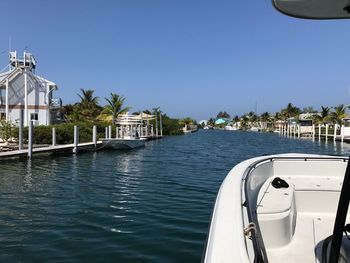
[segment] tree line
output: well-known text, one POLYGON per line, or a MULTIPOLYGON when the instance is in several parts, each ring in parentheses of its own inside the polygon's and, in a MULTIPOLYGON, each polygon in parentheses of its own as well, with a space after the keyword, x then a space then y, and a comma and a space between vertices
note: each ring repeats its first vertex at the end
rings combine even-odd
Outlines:
POLYGON ((346 111, 350 106, 342 104, 335 106, 321 106, 321 110, 317 110, 312 107, 308 107, 300 108, 296 106, 289 102, 286 106, 279 111, 274 113, 264 112, 259 115, 252 111, 251 111, 240 116, 236 114, 233 118, 225 111, 219 112, 216 117, 213 117, 208 120, 208 125, 215 126, 215 121, 220 118, 226 119, 228 123, 229 122, 235 123, 239 122, 243 127, 249 123, 257 123, 261 122, 268 123, 275 123, 278 121, 286 121, 291 118, 299 119, 300 114, 304 113, 308 115, 308 119, 312 119, 314 124, 323 124, 327 123, 332 124, 342 124, 344 118, 347 116, 346 111))

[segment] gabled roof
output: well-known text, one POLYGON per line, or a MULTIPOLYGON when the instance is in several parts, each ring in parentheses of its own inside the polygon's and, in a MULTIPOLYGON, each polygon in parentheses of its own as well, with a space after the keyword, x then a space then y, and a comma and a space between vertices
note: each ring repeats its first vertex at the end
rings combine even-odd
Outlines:
MULTIPOLYGON (((5 80, 12 75, 17 75, 23 73, 22 69, 18 68, 15 68, 15 69, 1 73, 0 74, 0 85, 4 84, 5 80)), ((39 84, 43 85, 48 84, 46 85, 54 86, 57 90, 57 85, 53 82, 46 79, 40 76, 36 75, 31 72, 29 72, 32 78, 33 78, 40 83, 39 84)))
POLYGON ((0 84, 12 73, 14 73, 14 70, 9 70, 11 71, 7 71, 0 73, 0 84))

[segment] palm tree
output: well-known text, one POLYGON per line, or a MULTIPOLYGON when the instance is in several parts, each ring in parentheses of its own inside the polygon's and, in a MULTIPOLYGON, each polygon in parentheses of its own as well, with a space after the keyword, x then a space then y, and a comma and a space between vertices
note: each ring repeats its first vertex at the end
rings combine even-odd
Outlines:
POLYGON ((260 115, 260 120, 262 123, 263 128, 265 128, 266 129, 268 125, 268 124, 271 120, 271 117, 269 112, 264 112, 264 113, 260 115))
POLYGON ((342 120, 342 119, 346 117, 346 112, 345 112, 348 107, 349 109, 349 106, 344 106, 344 104, 341 104, 333 108, 333 110, 329 115, 329 117, 332 122, 337 124, 341 124, 342 120))
POLYGON ((314 114, 313 117, 313 121, 317 124, 319 124, 327 122, 330 118, 330 108, 328 107, 321 106, 321 110, 320 114, 314 114))
POLYGON ((112 115, 112 123, 114 124, 118 116, 127 112, 130 108, 131 107, 124 107, 123 109, 124 100, 125 102, 125 97, 119 95, 115 93, 111 93, 110 96, 110 98, 105 98, 108 103, 108 104, 105 108, 107 112, 111 115, 112 115))
POLYGON ((215 119, 213 118, 211 118, 209 119, 207 124, 210 126, 214 127, 215 125, 215 119))
POLYGON ((240 129, 245 130, 247 130, 249 127, 249 119, 247 115, 248 114, 243 114, 245 115, 241 116, 240 121, 240 129))
POLYGON ((218 120, 220 118, 226 118, 226 119, 230 118, 230 115, 225 111, 221 112, 221 110, 217 115, 218 120))
POLYGON ((293 103, 288 103, 286 107, 287 108, 282 109, 281 111, 281 115, 286 119, 293 117, 297 117, 301 112, 301 110, 297 107, 292 104, 293 103))
POLYGON ((245 116, 249 118, 247 119, 249 119, 251 123, 253 123, 257 122, 258 118, 256 114, 254 113, 256 112, 251 111, 245 116))
POLYGON ((86 118, 89 119, 93 119, 99 114, 101 110, 101 106, 98 104, 99 98, 96 96, 94 96, 94 90, 88 89, 81 89, 81 94, 77 94, 80 98, 80 102, 76 104, 78 113, 82 115, 86 118))
POLYGON ((88 89, 86 90, 81 88, 81 96, 79 93, 78 96, 79 96, 81 101, 80 102, 79 104, 83 107, 86 108, 93 106, 97 106, 99 98, 96 96, 94 96, 94 90, 88 89))

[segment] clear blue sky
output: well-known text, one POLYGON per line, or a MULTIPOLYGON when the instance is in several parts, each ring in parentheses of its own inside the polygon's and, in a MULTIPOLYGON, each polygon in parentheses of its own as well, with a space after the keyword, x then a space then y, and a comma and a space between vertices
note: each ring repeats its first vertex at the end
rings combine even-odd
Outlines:
POLYGON ((22 52, 26 46, 38 59, 37 73, 59 85, 59 91, 55 94, 61 97, 65 103, 72 103, 78 100, 77 94, 80 88, 94 89, 102 104, 111 91, 125 96, 127 105, 132 106, 132 111, 159 106, 172 117, 192 116, 198 120, 209 118, 224 110, 232 114, 241 114, 253 110, 257 101, 259 113, 266 111, 275 112, 290 102, 302 107, 310 105, 318 108, 322 105, 348 104, 350 100, 350 20, 328 21, 299 20, 285 16, 274 10, 270 1, 220 0, 179 0, 69 1, 60 0, 20 1, 1 0, 1 21, 0 62, 1 68, 7 65, 8 38, 12 38, 12 49, 22 52))

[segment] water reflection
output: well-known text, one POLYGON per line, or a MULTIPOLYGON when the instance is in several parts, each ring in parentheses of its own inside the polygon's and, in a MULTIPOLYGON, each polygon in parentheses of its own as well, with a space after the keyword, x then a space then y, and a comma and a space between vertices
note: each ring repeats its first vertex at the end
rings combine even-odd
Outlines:
POLYGON ((0 172, 0 258, 0 262, 36 261, 43 262, 52 261, 58 258, 64 261, 99 261, 102 256, 116 262, 133 261, 164 262, 181 261, 196 262, 200 261, 210 218, 216 195, 222 181, 233 166, 244 159, 264 154, 291 152, 301 152, 317 154, 348 154, 350 149, 349 144, 329 141, 307 140, 277 136, 273 134, 215 131, 200 131, 189 136, 171 137, 147 143, 144 149, 126 152, 104 151, 65 156, 43 157, 36 157, 29 161, 2 162, 0 172), (186 251, 180 259, 177 251, 186 251))
POLYGON ((32 184, 32 163, 31 159, 28 159, 26 165, 26 173, 24 175, 24 187, 26 190, 30 190, 27 188, 31 188, 32 184))

